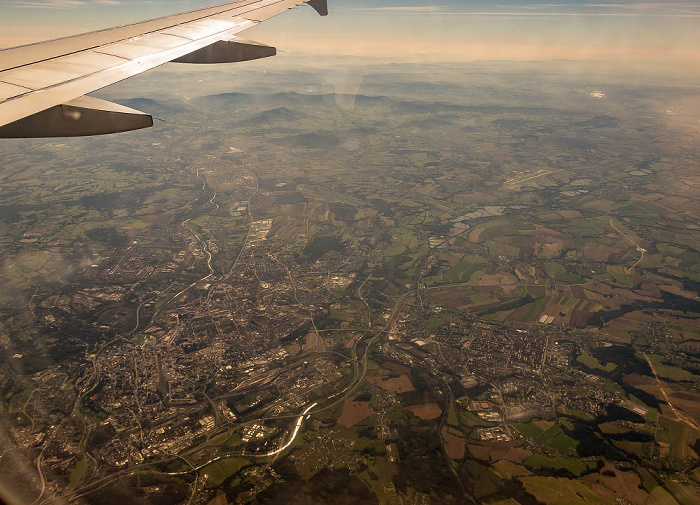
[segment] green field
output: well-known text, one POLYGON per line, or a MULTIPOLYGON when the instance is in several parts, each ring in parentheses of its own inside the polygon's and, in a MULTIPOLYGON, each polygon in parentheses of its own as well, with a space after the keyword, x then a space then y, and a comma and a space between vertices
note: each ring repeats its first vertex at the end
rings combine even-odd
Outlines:
POLYGON ((536 438, 540 436, 544 431, 539 427, 533 423, 513 423, 513 427, 514 427, 523 435, 528 438, 536 438))
POLYGON ((206 480, 206 487, 213 488, 220 486, 224 481, 239 471, 245 466, 249 464, 249 460, 242 458, 225 458, 209 465, 204 468, 202 472, 203 475, 206 480))
POLYGON ((88 461, 86 457, 77 461, 75 467, 69 469, 69 483, 68 485, 69 489, 75 489, 79 488, 82 484, 86 476, 88 468, 88 461))
POLYGON ((592 355, 588 351, 583 351, 576 359, 587 367, 591 369, 598 369, 603 371, 609 373, 613 371, 617 368, 616 364, 609 362, 604 365, 592 355))
POLYGON ((570 437, 563 432, 559 424, 555 424, 545 431, 538 437, 540 441, 561 452, 567 452, 575 448, 579 442, 570 437))

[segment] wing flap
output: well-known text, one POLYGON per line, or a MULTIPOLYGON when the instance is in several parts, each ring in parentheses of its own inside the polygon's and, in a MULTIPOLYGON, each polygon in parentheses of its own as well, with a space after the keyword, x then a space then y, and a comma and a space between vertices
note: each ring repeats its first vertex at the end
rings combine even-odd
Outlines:
MULTIPOLYGON (((160 34, 149 35, 139 39, 122 42, 102 47, 93 51, 99 54, 114 56, 124 59, 133 60, 146 56, 162 52, 192 43, 191 40, 176 36, 158 33, 160 34)), ((230 24, 228 28, 233 27, 230 24)))
POLYGON ((201 38, 210 36, 213 34, 218 33, 218 25, 207 20, 202 20, 187 24, 170 28, 162 32, 168 34, 186 38, 190 40, 196 40, 201 38))
POLYGON ((0 81, 22 86, 34 90, 38 90, 108 69, 125 63, 125 58, 95 51, 89 51, 11 70, 0 72, 0 81))
POLYGON ((115 56, 89 51, 89 52, 72 55, 5 72, 0 72, 0 87, 4 85, 15 87, 15 93, 11 95, 12 89, 8 88, 6 95, 0 90, 0 102, 33 91, 39 90, 47 86, 52 86, 78 77, 82 77, 124 64, 126 60, 115 56))
POLYGON ((81 76, 82 72, 65 67, 57 63, 45 63, 34 66, 22 68, 1 73, 0 78, 4 82, 27 88, 34 90, 39 90, 45 87, 50 86, 57 82, 64 82, 81 76))
POLYGON ((284 2, 284 1, 269 5, 244 13, 238 14, 244 18, 253 21, 261 22, 265 20, 285 12, 297 4, 299 2, 284 2))
POLYGON ((70 67, 78 67, 89 73, 104 70, 121 64, 124 62, 123 58, 99 53, 95 51, 86 51, 88 52, 79 53, 67 56, 39 64, 36 66, 46 65, 47 67, 53 64, 70 67))
POLYGON ((16 85, 4 82, 0 82, 0 101, 6 100, 32 91, 31 89, 16 85))

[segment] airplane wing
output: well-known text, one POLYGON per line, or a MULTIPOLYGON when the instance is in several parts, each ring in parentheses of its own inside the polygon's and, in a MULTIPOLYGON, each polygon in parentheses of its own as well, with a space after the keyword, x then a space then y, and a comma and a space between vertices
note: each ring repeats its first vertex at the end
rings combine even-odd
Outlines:
POLYGON ((308 2, 322 16, 327 15, 327 0, 239 0, 225 4, 130 25, 0 51, 0 138, 60 137, 94 135, 121 132, 152 126, 152 117, 145 113, 84 95, 171 61, 182 63, 225 63, 251 60, 276 54, 275 48, 238 38, 237 34, 287 10, 308 2))

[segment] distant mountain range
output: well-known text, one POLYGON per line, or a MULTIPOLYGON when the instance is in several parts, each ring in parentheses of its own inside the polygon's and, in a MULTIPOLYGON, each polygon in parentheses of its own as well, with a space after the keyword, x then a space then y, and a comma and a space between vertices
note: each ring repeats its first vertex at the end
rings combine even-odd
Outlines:
MULTIPOLYGON (((424 100, 410 100, 379 95, 331 93, 319 94, 292 92, 265 94, 229 92, 206 95, 189 100, 181 97, 152 99, 143 97, 115 100, 123 105, 152 114, 156 118, 169 120, 175 117, 200 120, 200 116, 225 117, 229 128, 261 128, 288 136, 274 140, 280 144, 315 148, 334 146, 350 140, 357 140, 376 132, 371 123, 359 127, 357 121, 327 137, 317 132, 308 138, 301 134, 308 132, 307 126, 297 122, 317 118, 324 113, 363 110, 380 113, 382 117, 395 117, 402 126, 427 129, 448 127, 465 114, 476 114, 488 116, 511 116, 496 119, 494 125, 504 130, 516 130, 527 125, 531 119, 524 120, 522 116, 538 116, 553 115, 562 117, 573 116, 578 112, 546 107, 491 104, 462 105, 448 101, 424 100)), ((617 124, 618 119, 610 116, 598 116, 574 124, 580 127, 605 127, 617 124)))

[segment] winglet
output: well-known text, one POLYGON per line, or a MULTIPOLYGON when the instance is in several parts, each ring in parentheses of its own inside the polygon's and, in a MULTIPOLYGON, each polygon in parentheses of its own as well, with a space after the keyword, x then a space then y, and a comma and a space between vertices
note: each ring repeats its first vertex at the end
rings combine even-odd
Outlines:
POLYGON ((307 3, 312 7, 322 16, 328 16, 328 4, 327 0, 308 0, 307 3))

